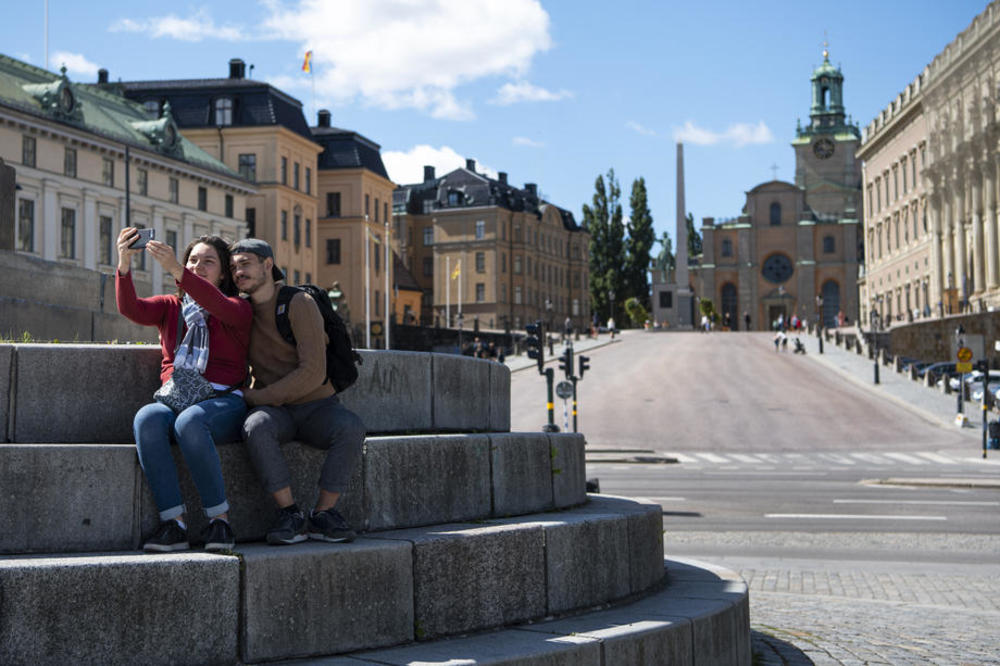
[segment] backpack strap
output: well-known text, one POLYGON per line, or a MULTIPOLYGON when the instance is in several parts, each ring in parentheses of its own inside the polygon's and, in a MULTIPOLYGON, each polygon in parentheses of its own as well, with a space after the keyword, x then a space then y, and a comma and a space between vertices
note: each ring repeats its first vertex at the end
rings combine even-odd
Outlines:
POLYGON ((295 345, 296 343, 290 322, 288 311, 292 298, 301 290, 293 286, 283 285, 279 290, 276 307, 275 319, 278 330, 283 339, 290 344, 295 345))

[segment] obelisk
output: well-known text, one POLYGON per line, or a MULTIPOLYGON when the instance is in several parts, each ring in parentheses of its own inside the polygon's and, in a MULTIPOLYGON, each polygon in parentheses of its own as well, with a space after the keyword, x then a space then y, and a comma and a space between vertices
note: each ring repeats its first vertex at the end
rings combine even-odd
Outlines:
POLYGON ((677 285, 676 326, 681 329, 689 329, 693 328, 692 294, 689 283, 688 256, 688 240, 686 215, 683 154, 683 143, 678 141, 677 146, 676 171, 676 256, 675 281, 677 285))

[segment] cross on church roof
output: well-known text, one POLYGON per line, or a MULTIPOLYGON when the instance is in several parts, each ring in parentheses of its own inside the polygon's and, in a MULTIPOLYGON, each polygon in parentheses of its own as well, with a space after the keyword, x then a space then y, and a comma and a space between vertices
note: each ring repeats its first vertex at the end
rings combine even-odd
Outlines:
POLYGON ((777 180, 777 171, 779 167, 775 164, 770 167, 773 173, 773 177, 772 180, 777 180))

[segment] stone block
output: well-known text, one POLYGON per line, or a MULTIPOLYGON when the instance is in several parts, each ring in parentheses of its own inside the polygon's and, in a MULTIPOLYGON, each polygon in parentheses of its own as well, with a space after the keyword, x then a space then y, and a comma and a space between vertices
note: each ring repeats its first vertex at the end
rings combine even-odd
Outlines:
POLYGON ((152 401, 152 394, 159 385, 160 350, 157 346, 135 347, 120 345, 64 345, 27 344, 17 345, 16 358, 17 365, 13 415, 14 419, 12 442, 79 443, 120 443, 133 441, 132 427, 133 417, 141 406, 152 401))
POLYGON ((406 666, 413 664, 446 664, 453 666, 483 664, 516 664, 520 666, 602 666, 600 642, 591 638, 579 636, 554 636, 518 629, 487 633, 475 636, 441 640, 433 642, 353 654, 351 664, 366 663, 406 666))
POLYGON ((364 514, 368 520, 367 530, 380 530, 477 519, 489 516, 491 507, 489 439, 487 435, 443 435, 428 436, 368 438, 364 460, 364 514))
MULTIPOLYGON (((241 441, 218 445, 227 499, 230 504, 230 520, 238 542, 262 541, 275 516, 275 505, 260 483, 241 441)), ((291 486, 294 499, 305 510, 312 509, 318 496, 318 482, 326 451, 318 450, 298 442, 291 442, 281 447, 291 476, 291 486)), ((197 542, 208 523, 196 487, 178 447, 173 447, 174 462, 177 467, 190 535, 197 542)), ((337 508, 355 529, 364 529, 362 466, 360 462, 353 474, 349 488, 338 503, 337 508)), ((137 468, 141 484, 141 516, 139 531, 142 538, 151 534, 159 523, 158 513, 150 490, 141 469, 137 468)), ((135 547, 141 546, 141 539, 137 538, 135 547)))
POLYGON ((240 570, 238 558, 198 553, 147 556, 143 555, 15 559, 0 560, 0 664, 123 664, 127 663, 171 664, 236 663, 237 651, 240 570))
POLYGON ((482 527, 456 525, 378 533, 373 538, 411 541, 413 545, 413 569, 415 632, 419 640, 507 625, 543 616, 546 611, 546 567, 545 536, 541 526, 520 524, 482 527))
POLYGON ((506 433, 489 435, 492 474, 493 516, 510 516, 553 509, 553 490, 552 459, 548 437, 542 433, 506 433))
POLYGON ((130 445, 87 445, 1 444, 0 449, 0 540, 0 553, 67 552, 131 549, 136 519, 136 493, 139 471, 135 449, 130 445))
POLYGON ((489 421, 488 430, 495 432, 509 432, 511 425, 510 390, 511 371, 506 365, 498 363, 491 363, 490 368, 489 421))
MULTIPOLYGON (((428 431, 432 429, 432 406, 436 399, 435 388, 431 380, 432 355, 427 353, 401 352, 360 351, 363 362, 359 367, 359 376, 355 385, 346 390, 341 397, 343 404, 359 415, 370 433, 381 433, 405 431, 428 431)), ((506 404, 509 410, 509 396, 506 404)))
POLYGON ((630 588, 633 593, 641 592, 660 582, 663 577, 663 540, 662 507, 656 503, 606 495, 590 495, 587 504, 574 510, 575 514, 592 512, 603 515, 610 514, 622 515, 626 518, 628 529, 628 561, 630 588))
MULTIPOLYGON (((490 430, 490 397, 501 399, 501 396, 491 396, 490 369, 492 362, 484 359, 470 359, 459 356, 432 353, 433 403, 433 426, 436 431, 469 432, 490 430)), ((509 392, 506 398, 509 406, 509 392)))
POLYGON ((583 434, 573 433, 553 433, 548 435, 552 453, 552 481, 554 504, 556 508, 565 508, 582 504, 587 501, 586 488, 585 440, 583 434))
POLYGON ((706 666, 718 664, 730 664, 745 666, 750 665, 750 632, 747 594, 737 601, 703 598, 691 598, 674 594, 670 586, 661 594, 638 602, 629 607, 635 611, 656 618, 671 618, 686 619, 691 622, 693 663, 698 666, 706 666))
POLYGON ((0 344, 0 443, 9 442, 13 434, 10 427, 12 423, 10 418, 14 395, 11 389, 14 369, 14 345, 0 344))
POLYGON ((333 654, 412 641, 414 628, 412 561, 411 545, 404 541, 360 539, 350 544, 309 543, 286 549, 259 545, 240 547, 244 568, 241 639, 242 659, 249 662, 333 654))

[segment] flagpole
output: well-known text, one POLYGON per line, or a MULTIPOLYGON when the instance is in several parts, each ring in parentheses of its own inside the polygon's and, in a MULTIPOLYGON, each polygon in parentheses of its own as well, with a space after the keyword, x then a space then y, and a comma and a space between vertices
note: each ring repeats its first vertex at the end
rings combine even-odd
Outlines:
POLYGON ((445 328, 450 328, 451 324, 450 315, 450 284, 451 280, 450 265, 450 256, 446 256, 446 270, 444 275, 446 283, 446 324, 445 328))
MULTIPOLYGON (((458 311, 458 318, 461 322, 462 316, 462 285, 463 281, 461 272, 459 269, 459 273, 457 278, 458 282, 458 301, 457 305, 458 311)), ((458 266, 460 270, 460 259, 459 261, 458 266)))
POLYGON ((364 228, 363 239, 365 246, 365 313, 366 335, 366 348, 371 350, 371 332, 370 289, 371 276, 370 267, 370 243, 368 225, 368 215, 366 214, 364 220, 364 228))
POLYGON ((385 238, 385 304, 384 308, 385 316, 384 326, 385 334, 384 338, 386 351, 390 349, 390 253, 389 232, 390 234, 388 219, 384 220, 385 238))

